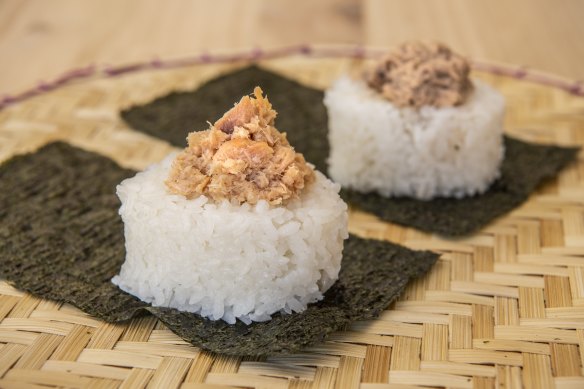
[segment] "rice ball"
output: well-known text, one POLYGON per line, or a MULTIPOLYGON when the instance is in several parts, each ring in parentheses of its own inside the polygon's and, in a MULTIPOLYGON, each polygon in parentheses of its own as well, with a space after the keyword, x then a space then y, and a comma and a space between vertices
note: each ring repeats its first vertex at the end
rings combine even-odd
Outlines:
POLYGON ((206 318, 234 323, 238 318, 246 323, 269 320, 272 314, 279 312, 289 313, 303 311, 307 305, 323 298, 323 294, 338 277, 342 258, 343 240, 347 238, 347 206, 339 197, 339 185, 333 183, 319 172, 315 172, 315 181, 303 190, 300 197, 281 206, 274 206, 263 200, 253 205, 227 201, 215 202, 203 195, 193 199, 170 193, 164 184, 176 155, 171 155, 162 162, 122 182, 116 190, 122 203, 120 214, 124 222, 126 245, 126 260, 119 275, 111 280, 122 289, 155 306, 170 307, 184 311, 197 313, 206 318))
POLYGON ((473 80, 474 87, 463 104, 449 107, 436 107, 428 105, 420 107, 398 107, 367 85, 365 81, 344 76, 339 79, 326 91, 324 102, 328 110, 330 154, 328 160, 329 173, 333 180, 348 188, 361 192, 376 192, 384 196, 404 196, 427 200, 437 197, 452 197, 459 198, 483 193, 499 175, 500 166, 504 155, 504 149, 502 133, 505 104, 503 97, 491 87, 477 80, 473 80))

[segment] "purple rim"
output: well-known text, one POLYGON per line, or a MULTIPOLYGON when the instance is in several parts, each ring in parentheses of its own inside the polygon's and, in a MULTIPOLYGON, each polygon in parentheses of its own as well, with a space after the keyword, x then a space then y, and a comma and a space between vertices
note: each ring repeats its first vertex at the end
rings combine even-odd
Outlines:
MULTIPOLYGON (((265 50, 260 48, 229 54, 215 54, 203 53, 196 56, 165 60, 158 59, 113 67, 90 65, 86 67, 70 70, 49 82, 42 82, 35 86, 13 95, 5 95, 0 101, 0 110, 9 106, 60 88, 73 82, 96 77, 109 78, 131 73, 147 70, 166 69, 185 67, 200 64, 225 63, 244 61, 256 61, 296 55, 318 58, 377 58, 384 54, 387 50, 367 48, 362 46, 345 47, 298 45, 265 50)), ((549 86, 560 89, 577 96, 584 96, 584 83, 580 81, 573 81, 542 73, 532 71, 523 66, 517 66, 505 65, 471 60, 473 69, 549 86)))

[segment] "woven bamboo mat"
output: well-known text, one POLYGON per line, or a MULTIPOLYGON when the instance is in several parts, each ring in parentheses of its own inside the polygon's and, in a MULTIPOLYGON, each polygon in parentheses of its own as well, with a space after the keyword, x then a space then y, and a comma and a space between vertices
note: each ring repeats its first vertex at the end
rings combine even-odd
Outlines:
MULTIPOLYGON (((111 325, 88 316, 73 307, 35 298, 0 281, 0 388, 75 387, 132 388, 149 387, 216 388, 241 387, 264 388, 354 388, 373 389, 427 386, 458 388, 526 387, 531 388, 584 388, 584 159, 581 154, 578 162, 565 170, 558 179, 545 185, 523 206, 488 226, 480 233, 462 240, 446 240, 379 221, 369 215, 352 210, 349 230, 362 236, 386 239, 417 249, 432 249, 444 255, 426 277, 410 285, 400 299, 376 321, 358 323, 300 354, 251 359, 219 356, 204 352, 187 344, 151 317, 137 319, 122 325, 111 325)), ((172 148, 168 144, 130 130, 118 117, 118 110, 178 89, 189 89, 237 65, 214 64, 128 74, 113 78, 97 78, 68 86, 12 106, 0 112, 0 161, 58 139, 107 155, 126 167, 141 168, 164 157, 172 148)), ((510 134, 527 140, 569 145, 584 144, 584 100, 559 89, 487 73, 474 74, 497 87, 508 99, 506 126, 510 134)), ((264 61, 262 65, 312 86, 325 87, 341 72, 356 70, 362 65, 359 60, 289 58, 264 61)))

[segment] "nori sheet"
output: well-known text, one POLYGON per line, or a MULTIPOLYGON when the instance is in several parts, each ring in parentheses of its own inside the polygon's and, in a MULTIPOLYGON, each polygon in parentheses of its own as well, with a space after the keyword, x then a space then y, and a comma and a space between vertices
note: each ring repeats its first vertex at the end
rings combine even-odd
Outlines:
POLYGON ((290 144, 303 153, 310 156, 310 160, 321 172, 326 172, 326 159, 329 153, 329 146, 327 138, 327 113, 322 101, 324 96, 322 91, 302 85, 297 82, 280 76, 255 66, 250 66, 209 81, 194 92, 173 92, 148 104, 131 108, 121 112, 122 118, 133 128, 182 148, 186 146, 186 137, 189 132, 209 129, 208 121, 213 123, 219 118, 246 94, 251 94, 255 86, 260 86, 278 113, 276 120, 276 127, 287 134, 290 144))
POLYGON ((463 236, 474 232, 523 203, 541 182, 554 176, 565 166, 575 159, 580 149, 529 143, 505 136, 505 158, 501 167, 501 175, 484 194, 459 199, 451 198, 436 198, 429 201, 423 201, 405 197, 387 198, 375 193, 362 194, 355 191, 343 190, 343 196, 345 200, 357 205, 363 210, 373 213, 382 219, 430 232, 452 237, 463 236))
MULTIPOLYGON (((171 93, 145 105, 137 106, 121 112, 122 118, 135 129, 165 140, 176 146, 184 147, 188 131, 207 129, 206 120, 215 121, 243 95, 251 93, 254 86, 259 85, 269 97, 278 113, 276 124, 278 129, 287 133, 291 144, 322 172, 327 172, 326 159, 329 153, 327 133, 327 113, 323 101, 324 93, 255 66, 251 66, 211 80, 194 91, 171 93)), ((527 143, 510 137, 505 137, 506 154, 500 179, 484 194, 461 199, 441 198, 425 201, 405 197, 397 198, 386 198, 374 193, 364 194, 345 189, 342 196, 352 204, 385 220, 445 236, 455 237, 471 234, 524 202, 542 181, 555 175, 577 156, 579 149, 527 143)))
POLYGON ((399 296, 410 279, 423 275, 438 260, 438 255, 430 252, 412 250, 387 242, 350 237, 346 242, 339 280, 327 291, 323 300, 310 306, 305 312, 288 315, 276 314, 271 321, 246 325, 240 322, 232 326, 220 321, 214 322, 190 313, 182 313, 174 309, 151 307, 117 288, 109 281, 119 270, 125 258, 123 224, 117 212, 120 204, 115 194, 115 185, 136 172, 120 167, 107 158, 57 141, 34 153, 15 157, 0 166, 0 276, 21 289, 42 297, 70 303, 92 315, 110 322, 119 322, 149 312, 157 317, 182 338, 201 348, 219 353, 235 355, 262 355, 295 351, 324 339, 329 332, 341 329, 353 321, 374 318, 399 296))

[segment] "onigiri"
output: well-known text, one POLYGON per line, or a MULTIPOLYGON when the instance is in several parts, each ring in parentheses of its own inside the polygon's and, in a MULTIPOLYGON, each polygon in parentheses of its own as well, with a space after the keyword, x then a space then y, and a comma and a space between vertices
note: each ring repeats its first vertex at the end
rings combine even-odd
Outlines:
POLYGON ((116 189, 122 204, 119 212, 124 222, 126 257, 120 273, 111 280, 122 289, 153 305, 197 313, 209 319, 235 323, 237 319, 247 323, 269 320, 274 313, 302 312, 310 304, 323 298, 323 294, 337 279, 340 270, 344 240, 348 237, 346 205, 339 196, 340 187, 315 170, 287 141, 285 133, 281 133, 274 127, 276 112, 260 89, 256 88, 253 97, 246 96, 206 131, 192 132, 188 137, 188 147, 124 181, 116 189))
POLYGON ((441 44, 408 43, 391 52, 361 79, 342 75, 326 92, 324 101, 328 111, 330 154, 328 160, 328 172, 332 179, 345 187, 361 192, 375 192, 387 197, 402 196, 425 200, 437 197, 453 197, 458 198, 484 193, 500 174, 500 168, 504 155, 503 135, 504 99, 496 90, 484 83, 469 77, 470 67, 468 61, 441 44))

